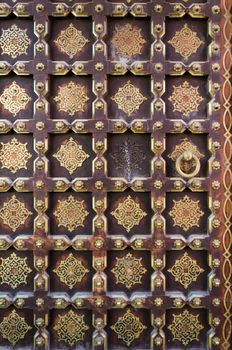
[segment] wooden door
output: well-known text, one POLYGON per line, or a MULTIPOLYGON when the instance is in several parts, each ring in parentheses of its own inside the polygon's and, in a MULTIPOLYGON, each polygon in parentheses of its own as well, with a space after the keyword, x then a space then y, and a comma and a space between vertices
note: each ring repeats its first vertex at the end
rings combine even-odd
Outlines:
POLYGON ((96 1, 52 1, 44 0, 26 1, 6 0, 0 4, 0 230, 0 349, 42 349, 46 350, 87 349, 102 350, 147 349, 229 349, 231 326, 230 318, 231 292, 230 229, 230 157, 229 128, 231 124, 229 70, 231 66, 229 0, 139 1, 132 0, 96 1))

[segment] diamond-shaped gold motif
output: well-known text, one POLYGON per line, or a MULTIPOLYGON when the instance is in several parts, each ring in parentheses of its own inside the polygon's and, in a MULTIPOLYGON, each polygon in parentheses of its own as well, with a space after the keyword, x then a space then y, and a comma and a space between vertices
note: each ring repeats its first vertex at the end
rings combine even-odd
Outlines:
POLYGON ((19 285, 28 283, 27 282, 27 278, 31 271, 32 271, 28 265, 27 262, 27 257, 23 258, 22 258, 18 256, 14 253, 12 253, 9 257, 5 258, 0 258, 0 274, 1 284, 6 284, 10 285, 10 287, 14 289, 18 287, 19 285))
POLYGON ((76 200, 73 196, 69 196, 68 199, 64 200, 58 200, 58 203, 57 208, 54 214, 57 218, 58 222, 58 227, 63 226, 69 230, 71 232, 75 230, 75 228, 80 227, 84 227, 84 222, 89 213, 86 209, 85 211, 85 205, 84 200, 80 201, 76 200))
POLYGON ((17 344, 20 339, 24 339, 26 334, 32 327, 27 324, 25 320, 25 318, 19 316, 17 312, 14 309, 8 316, 4 317, 2 322, 0 324, 0 332, 3 338, 8 340, 11 344, 13 347, 17 344))
POLYGON ((24 225, 29 216, 33 213, 27 209, 24 203, 18 200, 14 194, 11 199, 7 202, 4 203, 2 208, 0 210, 0 218, 2 221, 4 225, 6 225, 11 228, 13 232, 15 232, 19 226, 24 225))
POLYGON ((195 54, 202 43, 203 45, 203 41, 198 38, 197 33, 192 31, 188 26, 186 23, 183 28, 181 30, 176 32, 172 39, 168 41, 174 48, 176 52, 186 59, 190 57, 194 52, 195 54))
POLYGON ((195 226, 199 227, 199 222, 200 218, 204 215, 204 213, 200 208, 199 204, 199 200, 195 201, 191 199, 187 195, 181 199, 177 201, 173 200, 174 205, 172 209, 169 213, 173 220, 173 226, 178 226, 182 228, 185 232, 189 230, 191 228, 195 226))
POLYGON ((62 30, 54 41, 60 51, 68 55, 71 59, 75 56, 80 52, 81 52, 83 48, 89 41, 89 40, 84 37, 82 33, 82 31, 76 29, 72 23, 64 30, 62 30))
POLYGON ((0 102, 4 107, 7 110, 15 116, 22 110, 26 110, 25 109, 28 103, 31 99, 24 88, 21 87, 14 81, 8 88, 4 89, 3 93, 0 96, 0 102))
POLYGON ((139 338, 141 333, 147 328, 145 325, 143 325, 139 318, 132 313, 130 309, 127 309, 126 313, 122 316, 118 318, 117 322, 112 326, 111 327, 117 335, 119 339, 123 340, 126 345, 129 346, 133 343, 134 340, 139 338))
POLYGON ((6 54, 14 58, 23 54, 27 54, 27 50, 31 42, 31 41, 27 34, 27 29, 24 30, 18 27, 17 25, 13 24, 10 28, 6 29, 2 29, 2 34, 0 38, 0 47, 2 51, 2 54, 6 54))
POLYGON ((60 165, 64 167, 71 174, 79 167, 81 167, 83 163, 90 156, 82 149, 82 145, 78 144, 78 142, 71 137, 68 141, 67 139, 64 144, 60 146, 59 150, 52 156, 55 158, 59 161, 60 165))
POLYGON ((142 52, 143 47, 146 42, 146 41, 141 34, 142 29, 140 29, 136 26, 134 26, 130 23, 126 23, 126 24, 120 26, 116 26, 116 29, 112 39, 112 43, 114 46, 117 54, 122 55, 128 58, 128 59, 132 58, 132 56, 141 54, 142 52))
POLYGON ((89 270, 84 267, 81 260, 74 257, 72 253, 70 253, 67 257, 58 264, 57 268, 53 270, 57 275, 59 277, 60 281, 64 283, 71 289, 79 282, 81 282, 83 278, 89 271, 89 270))
POLYGON ((9 142, 5 143, 1 142, 0 156, 1 168, 5 168, 10 170, 12 173, 16 173, 18 170, 23 169, 27 169, 27 164, 28 160, 32 157, 30 153, 28 152, 27 147, 27 143, 22 143, 15 138, 13 138, 9 142))
POLYGON ((123 202, 118 204, 117 208, 113 211, 111 213, 116 219, 119 225, 121 225, 125 228, 127 232, 130 232, 133 227, 140 224, 141 220, 147 215, 140 207, 140 204, 133 200, 130 195, 123 201, 123 202))
POLYGON ((142 95, 138 87, 134 86, 130 81, 126 81, 128 82, 123 86, 119 88, 116 94, 112 97, 111 98, 117 105, 119 109, 123 110, 128 116, 131 116, 133 112, 139 109, 141 104, 147 99, 146 97, 142 95))
POLYGON ((195 340, 198 341, 199 337, 200 331, 204 328, 198 319, 199 315, 194 315, 188 312, 188 310, 186 310, 182 313, 177 315, 173 313, 173 319, 172 323, 168 327, 168 328, 171 332, 173 336, 173 340, 175 340, 179 341, 185 346, 186 346, 191 342, 195 340))
POLYGON ((189 116, 191 112, 197 112, 200 104, 203 100, 203 99, 202 95, 201 97, 198 91, 199 87, 195 87, 191 85, 186 81, 184 81, 181 85, 175 86, 174 84, 173 88, 174 88, 172 95, 167 99, 172 102, 174 109, 173 108, 174 113, 176 111, 181 113, 185 116, 189 116))
POLYGON ((185 252, 183 256, 179 259, 176 260, 173 266, 169 269, 168 270, 174 277, 176 282, 177 282, 181 283, 186 290, 192 282, 196 281, 199 275, 203 272, 204 272, 204 269, 200 268, 196 260, 193 259, 185 252))
POLYGON ((71 81, 67 84, 62 86, 59 86, 59 90, 58 94, 54 99, 58 104, 58 111, 62 111, 69 113, 67 114, 72 116, 77 112, 83 112, 85 111, 86 103, 89 99, 87 95, 87 88, 84 86, 71 81))
POLYGON ((142 284, 141 280, 143 276, 147 271, 143 266, 141 262, 142 258, 136 258, 130 253, 127 254, 127 255, 121 258, 116 257, 116 261, 115 266, 111 271, 112 271, 116 278, 116 284, 120 283, 124 284, 129 290, 134 284, 142 284))
POLYGON ((71 310, 64 315, 58 315, 58 319, 55 324, 54 329, 56 332, 58 336, 59 341, 62 341, 72 346, 77 343, 82 341, 84 338, 86 332, 89 328, 87 324, 85 323, 84 319, 84 315, 79 315, 71 310))

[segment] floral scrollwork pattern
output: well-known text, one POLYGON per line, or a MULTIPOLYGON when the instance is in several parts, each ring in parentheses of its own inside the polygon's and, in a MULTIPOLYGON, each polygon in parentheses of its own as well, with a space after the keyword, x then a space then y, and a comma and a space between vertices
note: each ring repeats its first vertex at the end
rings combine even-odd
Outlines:
POLYGON ((18 170, 23 169, 27 169, 27 164, 28 160, 33 156, 28 152, 27 145, 27 143, 22 143, 15 138, 13 138, 9 142, 5 143, 1 142, 0 157, 1 167, 9 170, 13 173, 16 173, 18 170))
POLYGON ((13 24, 12 26, 7 29, 2 29, 2 34, 0 37, 0 47, 2 51, 2 54, 6 54, 12 57, 13 58, 15 58, 24 54, 27 54, 27 50, 29 46, 31 43, 31 41, 27 34, 27 29, 22 29, 17 26, 17 25, 13 24))
POLYGON ((4 108, 13 114, 14 118, 21 110, 24 110, 31 99, 24 88, 20 87, 14 80, 10 86, 3 90, 3 92, 0 96, 0 101, 4 108))

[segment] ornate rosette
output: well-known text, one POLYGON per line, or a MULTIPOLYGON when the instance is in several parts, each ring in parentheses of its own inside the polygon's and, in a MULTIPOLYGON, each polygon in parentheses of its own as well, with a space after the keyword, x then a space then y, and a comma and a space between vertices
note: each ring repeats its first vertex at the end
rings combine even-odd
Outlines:
POLYGON ((27 145, 27 143, 22 143, 13 137, 10 142, 5 143, 1 142, 0 157, 1 167, 4 168, 9 169, 12 173, 16 173, 18 170, 23 169, 27 169, 27 164, 28 160, 33 156, 28 152, 27 145))
POLYGON ((27 332, 33 328, 27 324, 24 318, 19 316, 17 312, 14 309, 8 316, 4 317, 2 322, 0 324, 0 332, 3 338, 8 340, 14 348, 14 346, 20 341, 18 340, 24 339, 27 332))

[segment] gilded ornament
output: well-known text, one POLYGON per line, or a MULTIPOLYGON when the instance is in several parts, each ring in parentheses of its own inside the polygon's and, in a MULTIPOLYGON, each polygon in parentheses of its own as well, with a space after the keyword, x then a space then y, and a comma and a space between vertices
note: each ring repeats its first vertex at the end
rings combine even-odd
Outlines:
POLYGON ((69 116, 70 115, 72 116, 77 112, 84 112, 86 109, 86 103, 89 99, 87 95, 87 87, 83 86, 72 81, 67 84, 62 86, 59 86, 59 90, 58 95, 53 99, 57 102, 58 106, 58 110, 61 111, 67 112, 69 116))
POLYGON ((13 58, 15 58, 24 54, 27 54, 27 50, 29 46, 31 43, 31 41, 27 34, 27 29, 24 30, 18 27, 17 25, 13 24, 12 26, 7 29, 2 29, 2 33, 0 37, 0 47, 2 51, 2 54, 6 54, 12 57, 13 58))
POLYGON ((88 154, 82 149, 82 145, 78 144, 78 142, 71 137, 68 141, 67 139, 64 144, 62 144, 57 152, 52 156, 57 159, 62 167, 64 167, 71 175, 78 168, 82 166, 83 162, 88 158, 89 158, 89 154, 88 154))
POLYGON ((19 316, 17 312, 14 309, 8 316, 4 317, 2 322, 0 324, 0 332, 3 338, 8 340, 14 348, 14 346, 20 341, 18 340, 24 339, 27 332, 33 328, 27 324, 25 320, 25 318, 19 316))
POLYGON ((89 41, 89 40, 84 37, 82 33, 82 31, 76 29, 72 23, 66 28, 67 29, 61 31, 57 37, 58 38, 54 41, 59 50, 63 53, 67 54, 71 59, 75 56, 80 52, 81 52, 83 48, 89 41))
POLYGON ((58 203, 57 208, 54 213, 54 214, 57 218, 58 222, 58 227, 63 226, 68 229, 69 233, 70 232, 74 231, 77 227, 84 227, 84 222, 89 213, 85 208, 85 204, 84 200, 80 201, 76 200, 73 196, 69 196, 66 200, 58 200, 58 203))
POLYGON ((141 104, 147 99, 146 97, 142 95, 139 88, 135 86, 128 80, 126 84, 119 88, 116 94, 112 97, 111 98, 117 105, 119 109, 120 109, 129 116, 131 116, 135 111, 139 109, 141 104))
POLYGON ((141 262, 142 258, 136 258, 130 253, 128 253, 128 254, 121 258, 116 257, 116 261, 115 265, 113 269, 111 269, 112 272, 115 276, 116 280, 116 284, 120 283, 124 285, 129 289, 135 284, 142 284, 141 280, 143 276, 147 271, 143 266, 141 262))
POLYGON ((84 319, 84 315, 79 315, 73 311, 71 309, 70 311, 63 315, 58 315, 58 319, 55 324, 54 329, 56 332, 58 336, 59 341, 62 341, 66 343, 71 346, 75 345, 75 344, 84 340, 84 337, 86 332, 89 328, 84 319))
POLYGON ((182 113, 185 117, 189 116, 191 112, 197 112, 200 104, 203 100, 203 98, 199 93, 198 91, 199 87, 195 87, 191 85, 186 81, 184 81, 181 85, 175 86, 174 84, 173 88, 174 88, 172 95, 168 98, 172 103, 174 108, 173 109, 174 113, 176 111, 182 113))
POLYGON ((116 219, 119 225, 121 225, 125 228, 127 232, 130 232, 133 227, 139 225, 141 221, 147 214, 140 208, 140 204, 133 200, 130 195, 124 200, 124 201, 118 204, 117 208, 113 211, 111 213, 116 219))
POLYGON ((0 210, 0 218, 2 221, 4 225, 6 225, 11 228, 14 233, 17 230, 19 226, 24 225, 29 216, 33 213, 27 209, 24 203, 18 200, 14 194, 8 202, 4 202, 3 206, 0 210))
POLYGON ((199 335, 200 331, 204 328, 198 319, 199 315, 195 315, 191 314, 188 310, 186 310, 180 314, 173 314, 173 319, 172 323, 168 326, 168 328, 171 332, 173 336, 173 340, 175 340, 179 341, 185 346, 187 346, 190 342, 195 341, 193 340, 199 341, 199 335))
POLYGON ((5 168, 10 170, 12 173, 16 173, 18 170, 23 169, 27 169, 27 164, 28 160, 33 156, 28 152, 27 145, 27 143, 22 143, 15 138, 14 138, 9 142, 5 143, 1 142, 0 156, 1 168, 5 168))
POLYGON ((82 281, 83 277, 90 271, 84 267, 81 260, 76 258, 71 252, 67 257, 58 264, 57 268, 53 270, 57 275, 59 277, 60 281, 64 283, 71 289, 78 283, 82 281))
POLYGON ((31 99, 24 88, 20 87, 14 80, 10 86, 3 90, 3 92, 0 96, 0 102, 6 110, 7 110, 15 116, 22 110, 26 110, 25 109, 28 103, 31 99))
POLYGON ((14 253, 12 253, 9 257, 5 258, 0 258, 0 274, 1 284, 6 284, 10 285, 10 287, 14 289, 18 287, 19 285, 23 284, 27 284, 27 278, 31 271, 32 271, 28 265, 27 262, 27 257, 23 258, 21 258, 14 253))
POLYGON ((132 313, 130 309, 127 309, 126 313, 122 316, 118 318, 116 323, 112 326, 111 327, 117 335, 119 340, 120 338, 128 347, 132 344, 134 340, 138 339, 143 331, 147 328, 145 325, 143 325, 139 318, 132 313))
POLYGON ((199 227, 199 222, 200 218, 204 215, 204 213, 200 208, 199 204, 199 200, 195 201, 191 199, 187 195, 182 198, 182 199, 175 201, 174 199, 173 202, 174 204, 171 211, 169 213, 173 220, 173 226, 178 226, 180 227, 186 232, 191 228, 195 226, 199 227))
POLYGON ((188 26, 186 23, 183 28, 179 31, 178 30, 172 38, 172 39, 168 41, 174 48, 176 52, 180 54, 183 58, 188 59, 194 52, 195 54, 202 43, 203 45, 203 41, 199 39, 196 32, 192 31, 188 26))
POLYGON ((173 266, 169 269, 168 270, 174 277, 176 282, 179 282, 186 290, 190 285, 191 283, 196 281, 199 275, 204 272, 204 269, 200 268, 196 260, 192 259, 188 254, 189 253, 184 253, 184 254, 181 258, 176 260, 173 266))
POLYGON ((132 56, 141 54, 145 43, 147 43, 147 42, 143 37, 141 34, 142 29, 140 29, 136 26, 134 26, 130 23, 126 23, 126 24, 120 26, 116 26, 116 28, 115 32, 113 36, 112 43, 114 46, 117 54, 122 55, 129 59, 133 57, 132 56))

